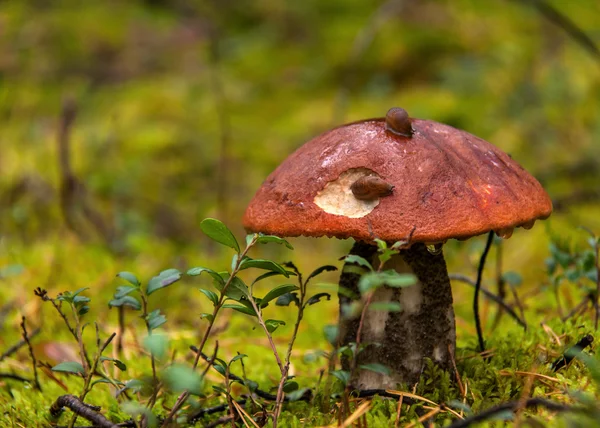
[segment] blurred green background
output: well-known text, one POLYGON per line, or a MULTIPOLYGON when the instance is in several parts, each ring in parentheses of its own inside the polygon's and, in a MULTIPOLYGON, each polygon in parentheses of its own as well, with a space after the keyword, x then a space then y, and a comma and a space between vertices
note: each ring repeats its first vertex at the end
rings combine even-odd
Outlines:
MULTIPOLYGON (((116 284, 114 274, 127 269, 147 279, 164 268, 203 265, 225 268, 230 255, 213 245, 199 232, 198 221, 208 216, 218 217, 242 238, 241 215, 264 178, 303 142, 337 124, 382 115, 392 106, 402 106, 413 116, 448 123, 484 138, 509 153, 544 184, 555 204, 554 216, 529 231, 519 231, 504 245, 504 267, 524 276, 523 291, 540 290, 545 279, 544 259, 548 254, 549 231, 578 243, 586 238, 576 227, 583 225, 600 233, 600 59, 541 11, 536 1, 422 0, 371 1, 343 0, 287 2, 273 0, 169 1, 64 1, 26 0, 0 2, 0 305, 4 332, 15 328, 24 312, 35 325, 45 319, 31 291, 41 285, 52 293, 86 286, 98 305, 91 313, 114 324, 116 315, 104 309, 116 284), (61 154, 70 158, 70 164, 60 163, 61 154)), ((292 259, 306 272, 322 264, 337 263, 351 243, 328 239, 293 239, 294 252, 271 246, 260 250, 276 260, 292 259)), ((169 319, 189 327, 191 338, 203 323, 195 316, 206 309, 206 301, 189 287, 201 281, 185 279, 189 285, 169 287, 161 304, 173 306, 169 319)), ((547 1, 595 41, 600 44, 600 4, 597 0, 547 1)), ((473 276, 484 240, 478 237, 465 243, 448 242, 446 252, 450 270, 473 276)), ((322 342, 322 324, 336 321, 336 298, 310 316, 301 341, 305 350, 322 342)), ((454 284, 459 340, 474 341, 470 288, 454 284)), ((525 298, 527 308, 551 318, 553 307, 525 298)), ((337 273, 323 280, 337 282, 337 273)), ((568 295, 574 305, 579 297, 568 295)))

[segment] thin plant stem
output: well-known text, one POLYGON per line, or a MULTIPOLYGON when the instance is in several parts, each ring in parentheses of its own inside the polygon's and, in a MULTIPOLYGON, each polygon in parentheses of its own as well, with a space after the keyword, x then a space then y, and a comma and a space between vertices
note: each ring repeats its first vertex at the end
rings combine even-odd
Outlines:
POLYGON ((22 320, 21 324, 23 340, 25 341, 28 347, 29 353, 32 360, 32 364, 34 375, 34 384, 36 389, 42 391, 41 385, 39 381, 37 369, 37 363, 33 349, 31 344, 29 338, 25 322, 26 320, 25 316, 22 316, 22 320))
MULTIPOLYGON (((159 388, 158 387, 158 381, 156 369, 156 363, 154 353, 150 350, 151 363, 153 382, 152 390, 152 394, 146 406, 148 409, 152 409, 155 403, 159 388)), ((139 290, 141 291, 140 295, 142 303, 142 316, 145 322, 146 327, 148 335, 152 335, 152 329, 148 320, 148 301, 147 296, 143 290, 139 290)))
MULTIPOLYGON (((222 290, 221 289, 219 300, 213 311, 212 316, 209 320, 209 324, 205 332, 197 349, 197 353, 193 365, 193 369, 197 368, 204 347, 209 337, 218 313, 225 301, 225 294, 233 279, 239 271, 243 260, 250 248, 252 248, 256 243, 258 238, 258 234, 255 234, 244 250, 238 256, 234 267, 222 290)), ((162 428, 166 428, 171 422, 175 414, 183 405, 189 396, 189 391, 185 391, 180 394, 173 407, 161 425, 162 428)))
MULTIPOLYGON (((509 315, 515 319, 515 321, 524 328, 527 329, 527 325, 524 319, 520 318, 519 316, 506 302, 490 291, 482 286, 480 286, 480 290, 485 296, 499 305, 503 307, 503 308, 509 315)), ((452 280, 460 281, 474 287, 476 286, 476 282, 470 278, 465 275, 459 274, 449 274, 449 278, 452 280)))
POLYGON ((288 345, 288 348, 286 353, 284 369, 278 387, 274 415, 274 427, 280 415, 282 409, 284 398, 283 388, 289 372, 292 350, 296 339, 300 324, 302 320, 305 307, 305 301, 307 284, 310 278, 305 282, 303 282, 301 273, 297 272, 300 289, 300 294, 298 306, 298 312, 291 339, 288 345))
POLYGON ((485 351, 485 346, 481 324, 479 312, 479 293, 481 286, 482 276, 485 264, 486 259, 491 246, 493 240, 494 232, 490 230, 488 236, 484 250, 482 254, 478 268, 477 277, 475 288, 474 299, 473 304, 473 308, 477 332, 480 351, 481 352, 485 351))

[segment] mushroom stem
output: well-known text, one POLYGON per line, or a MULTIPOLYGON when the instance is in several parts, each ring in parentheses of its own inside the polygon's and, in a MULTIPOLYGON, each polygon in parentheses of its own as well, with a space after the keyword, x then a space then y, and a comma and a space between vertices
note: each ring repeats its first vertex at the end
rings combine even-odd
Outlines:
MULTIPOLYGON (((406 288, 396 288, 382 287, 375 292, 371 302, 398 301, 403 309, 399 312, 391 312, 368 310, 363 321, 361 343, 368 344, 357 356, 356 368, 363 364, 376 363, 383 364, 391 369, 391 375, 387 375, 367 370, 357 369, 351 382, 354 387, 359 389, 394 388, 400 383, 412 385, 418 381, 425 364, 425 359, 430 359, 443 369, 450 369, 455 347, 455 324, 450 283, 443 254, 431 254, 426 248, 424 244, 418 243, 394 256, 385 266, 401 273, 414 273, 418 279, 417 284, 406 288)), ((341 344, 346 345, 356 341, 360 322, 358 318, 344 319, 341 308, 353 300, 340 294, 340 330, 341 344)), ((376 264, 376 247, 363 242, 356 242, 349 253, 358 255, 376 264)), ((358 281, 361 275, 343 270, 340 279, 340 286, 352 291, 355 295, 359 296, 358 281)), ((350 360, 342 358, 343 369, 349 370, 351 366, 350 360)))

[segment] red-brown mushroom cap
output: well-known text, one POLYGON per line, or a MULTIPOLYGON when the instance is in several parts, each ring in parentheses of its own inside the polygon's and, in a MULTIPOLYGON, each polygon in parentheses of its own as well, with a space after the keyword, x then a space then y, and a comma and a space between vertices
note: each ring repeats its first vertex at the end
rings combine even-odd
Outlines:
POLYGON ((509 235, 516 226, 531 227, 536 219, 546 219, 552 212, 551 200, 538 181, 506 154, 493 145, 471 134, 434 121, 410 119, 402 109, 391 109, 385 119, 375 119, 352 123, 331 130, 306 143, 284 161, 265 181, 247 208, 243 222, 247 230, 283 236, 323 236, 371 240, 376 237, 388 241, 404 240, 412 233, 411 242, 442 242, 451 238, 463 239, 493 230, 502 235, 509 235))

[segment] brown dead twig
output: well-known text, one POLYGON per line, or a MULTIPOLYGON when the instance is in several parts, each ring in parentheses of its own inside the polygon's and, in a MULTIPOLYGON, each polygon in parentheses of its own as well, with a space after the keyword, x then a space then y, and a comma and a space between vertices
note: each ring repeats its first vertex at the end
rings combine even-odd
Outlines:
MULTIPOLYGON (((21 339, 21 340, 10 347, 3 353, 0 356, 0 362, 2 361, 16 352, 27 343, 25 339, 21 339)), ((28 336, 28 338, 31 339, 39 334, 41 330, 40 328, 35 328, 28 336)))
POLYGON ((73 413, 86 419, 93 423, 95 427, 104 428, 116 428, 120 426, 111 422, 98 412, 100 411, 100 407, 90 405, 83 402, 78 398, 69 394, 59 396, 50 408, 50 412, 51 416, 57 418, 61 413, 64 407, 66 407, 73 411, 73 413))
POLYGON ((34 352, 28 334, 25 322, 26 320, 25 316, 22 316, 22 321, 20 325, 22 330, 22 336, 27 345, 32 362, 33 369, 34 375, 34 384, 36 389, 42 391, 41 385, 39 381, 37 369, 37 364, 34 352))

